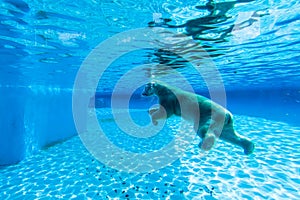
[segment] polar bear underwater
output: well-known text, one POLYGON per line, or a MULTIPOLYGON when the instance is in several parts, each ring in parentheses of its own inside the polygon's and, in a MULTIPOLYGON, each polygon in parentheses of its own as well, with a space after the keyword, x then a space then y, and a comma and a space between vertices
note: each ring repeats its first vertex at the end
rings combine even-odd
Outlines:
POLYGON ((159 107, 150 109, 149 112, 154 126, 158 124, 157 120, 171 117, 173 115, 180 116, 194 125, 194 129, 197 134, 202 140, 199 144, 199 147, 203 150, 207 151, 211 149, 215 143, 217 137, 225 141, 243 148, 246 155, 251 154, 254 150, 255 146, 254 143, 247 138, 241 136, 234 130, 233 123, 233 117, 231 113, 220 105, 203 96, 188 92, 175 87, 170 86, 160 81, 154 81, 146 84, 142 93, 143 96, 148 96, 157 95, 159 102, 159 107))

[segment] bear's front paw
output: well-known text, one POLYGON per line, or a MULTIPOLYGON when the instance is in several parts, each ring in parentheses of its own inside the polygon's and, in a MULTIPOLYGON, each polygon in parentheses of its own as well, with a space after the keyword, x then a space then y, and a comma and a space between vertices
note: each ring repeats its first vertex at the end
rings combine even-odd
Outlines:
POLYGON ((156 125, 159 123, 155 120, 152 120, 153 125, 157 126, 156 125))

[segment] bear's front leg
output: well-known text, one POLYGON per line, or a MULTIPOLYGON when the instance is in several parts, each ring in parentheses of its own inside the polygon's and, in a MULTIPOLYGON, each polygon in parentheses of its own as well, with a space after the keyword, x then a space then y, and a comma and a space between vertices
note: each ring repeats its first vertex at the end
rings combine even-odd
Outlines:
POLYGON ((205 151, 209 151, 214 146, 216 139, 215 133, 209 128, 210 126, 211 120, 207 120, 209 121, 204 125, 198 128, 197 135, 203 140, 198 144, 199 148, 200 148, 205 151))
POLYGON ((148 113, 151 115, 155 112, 159 110, 158 106, 157 108, 152 108, 148 110, 148 113))
POLYGON ((165 109, 161 106, 158 108, 152 109, 148 112, 150 113, 153 125, 157 125, 158 124, 157 120, 161 119, 165 119, 167 117, 165 109))

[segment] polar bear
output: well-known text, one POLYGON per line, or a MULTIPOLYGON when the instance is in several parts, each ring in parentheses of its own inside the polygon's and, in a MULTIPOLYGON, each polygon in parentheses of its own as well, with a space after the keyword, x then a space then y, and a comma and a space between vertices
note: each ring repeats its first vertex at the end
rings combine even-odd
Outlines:
POLYGON ((221 106, 207 98, 206 97, 189 92, 170 86, 160 81, 154 81, 146 84, 142 93, 143 96, 148 96, 157 95, 159 102, 159 107, 150 109, 149 112, 150 113, 153 125, 157 125, 157 120, 171 117, 173 115, 180 116, 194 125, 194 129, 197 134, 203 140, 199 143, 199 147, 203 150, 210 150, 213 146, 217 137, 225 141, 243 148, 246 155, 251 154, 254 150, 254 143, 248 139, 239 135, 234 129, 233 124, 233 117, 230 112, 221 106))

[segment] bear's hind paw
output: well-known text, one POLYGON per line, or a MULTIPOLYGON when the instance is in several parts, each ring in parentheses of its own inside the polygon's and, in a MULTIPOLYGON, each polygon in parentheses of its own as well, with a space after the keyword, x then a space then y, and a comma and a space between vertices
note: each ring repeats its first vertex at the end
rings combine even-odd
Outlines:
POLYGON ((244 141, 243 142, 244 154, 247 155, 248 155, 252 154, 255 148, 255 146, 253 142, 246 140, 244 141))

